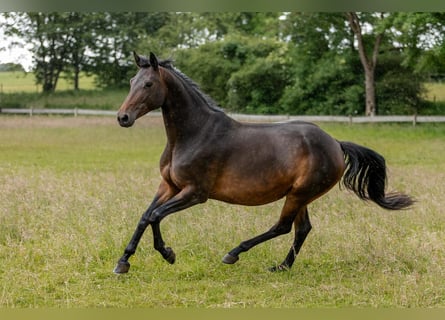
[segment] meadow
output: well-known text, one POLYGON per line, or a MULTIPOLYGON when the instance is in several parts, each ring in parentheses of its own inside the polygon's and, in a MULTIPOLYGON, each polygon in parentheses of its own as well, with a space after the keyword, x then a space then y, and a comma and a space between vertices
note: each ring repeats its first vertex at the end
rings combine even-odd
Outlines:
MULTIPOLYGON (((19 92, 36 93, 40 93, 42 89, 41 86, 36 84, 35 76, 33 72, 11 71, 7 71, 3 72, 0 72, 0 85, 1 93, 14 93, 19 92)), ((95 89, 94 77, 82 73, 80 79, 80 89, 95 89)), ((73 86, 72 82, 70 81, 62 74, 58 82, 57 87, 58 90, 71 90, 73 86)))
POLYGON ((385 156, 389 169, 389 190, 400 190, 412 195, 418 200, 413 209, 390 213, 370 203, 365 203, 349 192, 337 187, 308 207, 313 227, 292 269, 288 272, 270 273, 266 268, 281 262, 287 253, 293 238, 292 233, 264 243, 243 254, 235 265, 221 264, 221 258, 241 241, 267 230, 278 217, 283 201, 259 207, 234 206, 212 200, 166 218, 161 225, 166 244, 174 249, 177 255, 176 263, 169 266, 153 248, 151 230, 147 230, 136 253, 130 261, 132 265, 129 274, 117 275, 111 272, 132 234, 140 216, 150 202, 159 183, 158 159, 166 141, 161 118, 143 116, 132 129, 121 129, 112 117, 35 117, 0 116, 0 307, 191 307, 226 308, 267 307, 445 307, 445 217, 444 213, 445 169, 445 124, 422 124, 415 127, 408 124, 380 124, 358 125, 320 124, 324 129, 338 139, 354 141, 374 149, 385 156))

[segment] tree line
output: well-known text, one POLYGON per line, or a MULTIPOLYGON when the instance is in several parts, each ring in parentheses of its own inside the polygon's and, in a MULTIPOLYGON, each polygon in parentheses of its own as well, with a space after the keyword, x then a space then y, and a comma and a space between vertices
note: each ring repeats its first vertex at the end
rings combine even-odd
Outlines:
POLYGON ((424 81, 445 74, 445 13, 389 13, 379 12, 355 13, 240 12, 184 13, 162 12, 22 12, 1 14, 5 17, 2 27, 7 35, 16 37, 32 49, 34 60, 34 74, 44 93, 54 92, 62 72, 72 80, 74 90, 79 90, 79 76, 81 72, 96 76, 98 86, 102 88, 128 87, 128 80, 136 73, 131 54, 133 50, 143 54, 153 52, 162 58, 172 58, 179 69, 200 84, 203 90, 224 107, 232 111, 252 113, 322 114, 343 115, 407 114, 421 111, 427 104, 422 98, 424 81))

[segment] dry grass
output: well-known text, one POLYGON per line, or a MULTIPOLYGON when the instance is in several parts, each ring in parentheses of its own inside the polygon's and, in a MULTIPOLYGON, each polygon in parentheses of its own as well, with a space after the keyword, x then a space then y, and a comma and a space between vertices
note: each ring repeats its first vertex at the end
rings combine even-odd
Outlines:
POLYGON ((268 229, 278 216, 282 201, 259 207, 232 206, 219 202, 211 201, 167 218, 161 225, 165 240, 177 252, 177 264, 169 266, 152 247, 151 233, 148 229, 132 262, 130 274, 118 277, 111 272, 144 209, 149 203, 159 181, 157 162, 165 140, 160 119, 143 118, 130 130, 120 129, 112 118, 16 117, 0 117, 0 274, 0 307, 80 307, 103 306, 128 307, 250 307, 373 306, 420 307, 445 306, 445 248, 444 184, 445 174, 445 126, 419 126, 415 128, 402 125, 357 126, 323 125, 336 137, 369 144, 384 154, 390 167, 390 187, 415 195, 418 201, 414 209, 400 212, 387 212, 372 204, 363 203, 350 193, 336 188, 309 207, 313 227, 291 272, 271 274, 266 269, 284 259, 292 240, 291 234, 265 243, 242 255, 238 264, 228 266, 219 262, 223 255, 241 241, 268 229))

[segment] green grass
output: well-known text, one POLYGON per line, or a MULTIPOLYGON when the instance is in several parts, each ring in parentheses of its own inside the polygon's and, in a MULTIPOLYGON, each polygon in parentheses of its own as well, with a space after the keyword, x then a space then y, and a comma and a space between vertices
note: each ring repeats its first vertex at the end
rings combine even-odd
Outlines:
POLYGON ((445 173, 445 124, 417 125, 354 125, 322 124, 323 128, 340 140, 351 140, 369 146, 385 155, 388 164, 390 190, 397 189, 414 195, 418 201, 414 209, 400 212, 387 212, 372 204, 363 203, 351 193, 335 188, 309 207, 313 228, 291 271, 282 273, 269 273, 266 268, 282 261, 294 237, 289 234, 262 244, 241 255, 239 263, 229 266, 219 262, 224 254, 242 241, 268 229, 278 217, 282 201, 261 207, 242 207, 211 201, 166 218, 161 225, 165 241, 177 254, 177 263, 169 266, 152 247, 151 231, 147 230, 131 263, 130 273, 118 276, 111 272, 129 239, 141 214, 151 200, 159 182, 158 161, 165 142, 161 119, 144 117, 131 129, 120 128, 113 118, 79 117, 0 117, 0 307, 7 307, 253 307, 327 307, 350 306, 431 307, 445 307, 445 247, 444 185, 445 173))
POLYGON ((128 93, 128 89, 98 90, 94 83, 94 77, 82 74, 80 81, 80 91, 72 91, 73 85, 62 76, 58 83, 56 92, 48 95, 41 93, 41 86, 36 86, 33 73, 15 72, 0 72, 0 108, 57 108, 72 109, 76 108, 83 109, 92 109, 113 110, 118 108, 128 93))
POLYGON ((427 83, 425 84, 426 90, 426 99, 430 101, 445 101, 445 83, 427 83))
MULTIPOLYGON (((35 77, 33 73, 29 72, 28 73, 16 71, 10 71, 6 72, 0 72, 0 92, 9 94, 10 93, 41 93, 42 90, 41 85, 36 85, 35 77)), ((82 73, 80 83, 80 89, 86 90, 90 90, 95 89, 94 77, 83 74, 82 73)), ((68 81, 62 74, 58 82, 57 86, 57 90, 63 91, 64 90, 72 90, 73 86, 72 82, 68 81)))

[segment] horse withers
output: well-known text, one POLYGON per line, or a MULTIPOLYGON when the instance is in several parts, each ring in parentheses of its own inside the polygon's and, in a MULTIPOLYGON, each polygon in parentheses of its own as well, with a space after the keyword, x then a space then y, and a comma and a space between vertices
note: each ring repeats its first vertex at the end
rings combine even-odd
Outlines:
POLYGON ((132 237, 115 269, 114 273, 127 273, 130 266, 128 260, 133 255, 146 228, 150 225, 153 232, 154 246, 169 263, 174 263, 176 256, 171 247, 166 247, 160 231, 160 223, 166 216, 210 199, 214 199, 234 204, 254 206, 265 204, 285 197, 285 202, 277 222, 266 232, 241 243, 222 258, 224 263, 233 264, 239 259, 239 254, 248 250, 260 243, 291 231, 293 224, 295 232, 294 241, 288 254, 280 265, 272 267, 273 271, 290 269, 311 227, 307 207, 313 201, 327 192, 342 179, 344 186, 356 193, 359 198, 372 201, 385 209, 396 210, 407 208, 414 203, 410 196, 399 193, 386 194, 386 167, 384 158, 374 151, 350 142, 337 141, 314 124, 296 121, 281 123, 254 124, 238 122, 226 115, 213 100, 201 91, 195 82, 175 68, 169 60, 159 61, 152 52, 148 58, 134 53, 134 58, 139 69, 136 76, 132 78, 130 91, 118 112, 117 120, 122 127, 131 127, 138 118, 153 110, 161 108, 167 137, 167 143, 160 160, 161 182, 152 202, 143 214, 132 237))

